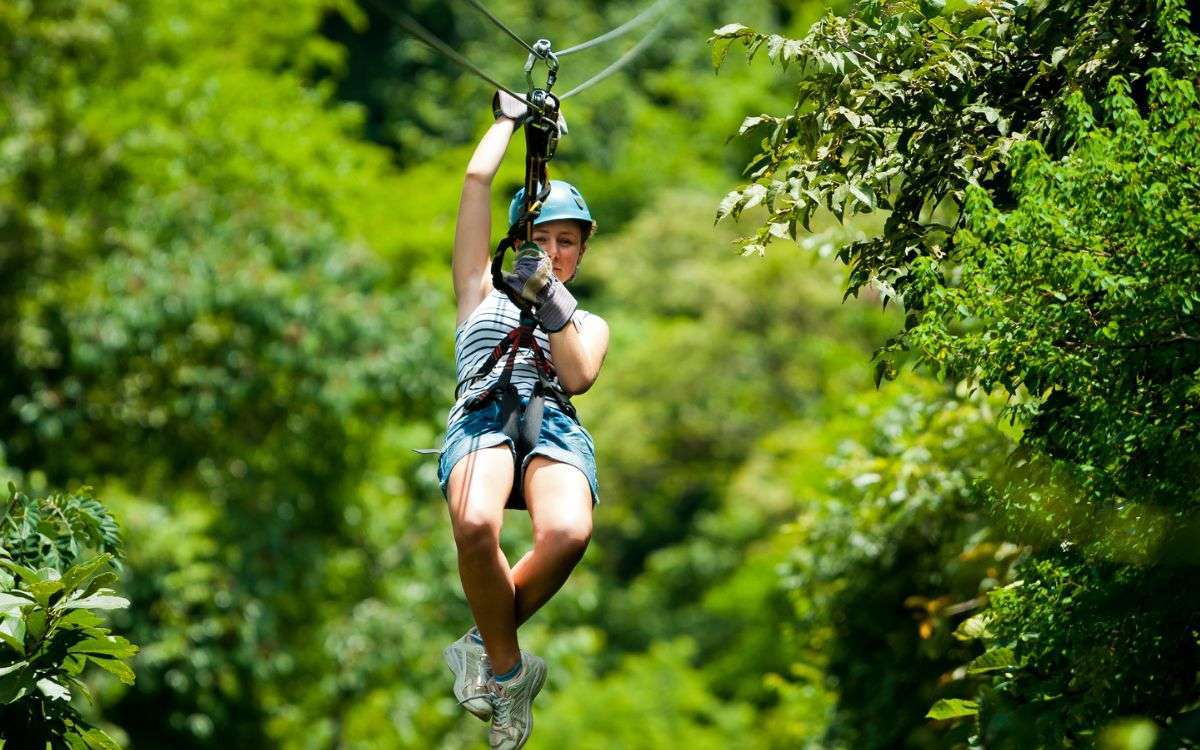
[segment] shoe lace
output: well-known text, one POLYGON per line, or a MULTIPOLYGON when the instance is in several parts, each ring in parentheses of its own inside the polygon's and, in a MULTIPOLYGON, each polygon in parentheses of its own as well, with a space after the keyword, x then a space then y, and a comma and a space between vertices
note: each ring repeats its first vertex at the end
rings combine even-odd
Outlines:
POLYGON ((506 725, 510 722, 511 712, 512 700, 498 684, 493 679, 492 683, 494 692, 493 699, 493 706, 494 722, 501 725, 506 725))

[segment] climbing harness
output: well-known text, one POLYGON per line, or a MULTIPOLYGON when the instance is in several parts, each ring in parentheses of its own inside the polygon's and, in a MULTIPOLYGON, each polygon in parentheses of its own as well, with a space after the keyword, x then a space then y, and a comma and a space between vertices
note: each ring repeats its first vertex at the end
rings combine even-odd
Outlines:
POLYGON ((557 381, 555 370, 535 337, 537 322, 528 310, 523 310, 518 327, 512 330, 497 345, 475 373, 456 388, 456 400, 464 387, 491 372, 501 359, 506 358, 502 373, 496 382, 466 402, 464 409, 469 412, 484 408, 494 401, 499 404, 501 431, 513 441, 514 457, 514 481, 507 507, 520 509, 525 507, 523 492, 523 468, 525 459, 536 445, 540 433, 547 395, 554 399, 562 411, 573 420, 578 421, 577 413, 557 381), (538 380, 527 403, 522 407, 518 390, 511 380, 518 353, 522 347, 531 351, 538 380))

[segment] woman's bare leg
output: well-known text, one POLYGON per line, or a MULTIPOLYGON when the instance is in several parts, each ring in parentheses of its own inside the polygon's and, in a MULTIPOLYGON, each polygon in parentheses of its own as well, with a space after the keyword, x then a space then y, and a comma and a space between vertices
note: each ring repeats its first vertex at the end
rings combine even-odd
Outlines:
POLYGON ((503 673, 515 666, 519 659, 515 614, 515 585, 513 576, 499 542, 504 509, 513 483, 513 453, 506 444, 470 453, 453 467, 448 484, 449 510, 458 554, 459 572, 464 591, 495 672, 503 673))
POLYGON ((518 627, 526 621, 560 589, 584 554, 592 533, 592 503, 590 487, 584 475, 575 467, 538 455, 531 459, 526 470, 524 492, 533 527, 534 547, 511 570, 515 589, 515 622, 518 627))

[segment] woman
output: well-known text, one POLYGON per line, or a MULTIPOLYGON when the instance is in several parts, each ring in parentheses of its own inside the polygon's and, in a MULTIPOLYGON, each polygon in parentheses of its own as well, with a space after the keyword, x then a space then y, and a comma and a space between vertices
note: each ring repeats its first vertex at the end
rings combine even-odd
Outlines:
MULTIPOLYGON (((494 102, 497 119, 478 145, 467 168, 458 214, 452 272, 457 305, 456 360, 459 386, 439 464, 439 477, 451 517, 462 585, 477 624, 443 652, 455 676, 454 695, 472 714, 490 722, 490 747, 506 750, 523 747, 532 727, 531 703, 547 677, 545 661, 519 647, 516 629, 556 593, 584 554, 592 529, 592 509, 598 501, 593 442, 587 431, 554 398, 547 398, 539 435, 524 464, 523 481, 514 493, 514 444, 501 430, 501 404, 495 398, 474 409, 471 400, 500 380, 504 358, 489 372, 477 373, 492 351, 519 322, 520 311, 502 290, 494 288, 491 273, 491 184, 513 134, 527 116, 525 105, 501 92, 494 102), (505 507, 527 507, 534 532, 534 547, 511 569, 498 541, 505 507)), ((520 250, 513 272, 503 278, 510 291, 534 303, 533 313, 539 324, 534 336, 556 372, 553 384, 565 396, 586 392, 596 380, 607 351, 609 331, 603 319, 580 310, 564 284, 574 278, 595 225, 580 193, 565 182, 551 181, 552 189, 534 226, 533 242, 520 250)), ((533 351, 521 348, 510 378, 526 405, 539 379, 533 351)), ((511 201, 510 224, 521 213, 523 190, 511 201)))

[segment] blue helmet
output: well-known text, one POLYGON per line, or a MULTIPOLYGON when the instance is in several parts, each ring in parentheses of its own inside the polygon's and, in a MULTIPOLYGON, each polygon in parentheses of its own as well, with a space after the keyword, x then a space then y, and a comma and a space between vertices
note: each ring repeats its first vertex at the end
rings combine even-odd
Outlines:
MULTIPOLYGON (((569 183, 559 180, 551 180, 551 191, 544 203, 540 213, 534 224, 538 225, 557 220, 574 220, 590 224, 592 230, 596 229, 596 224, 580 191, 569 183)), ((509 226, 515 224, 522 212, 525 193, 524 186, 517 191, 510 204, 508 215, 509 226)))

